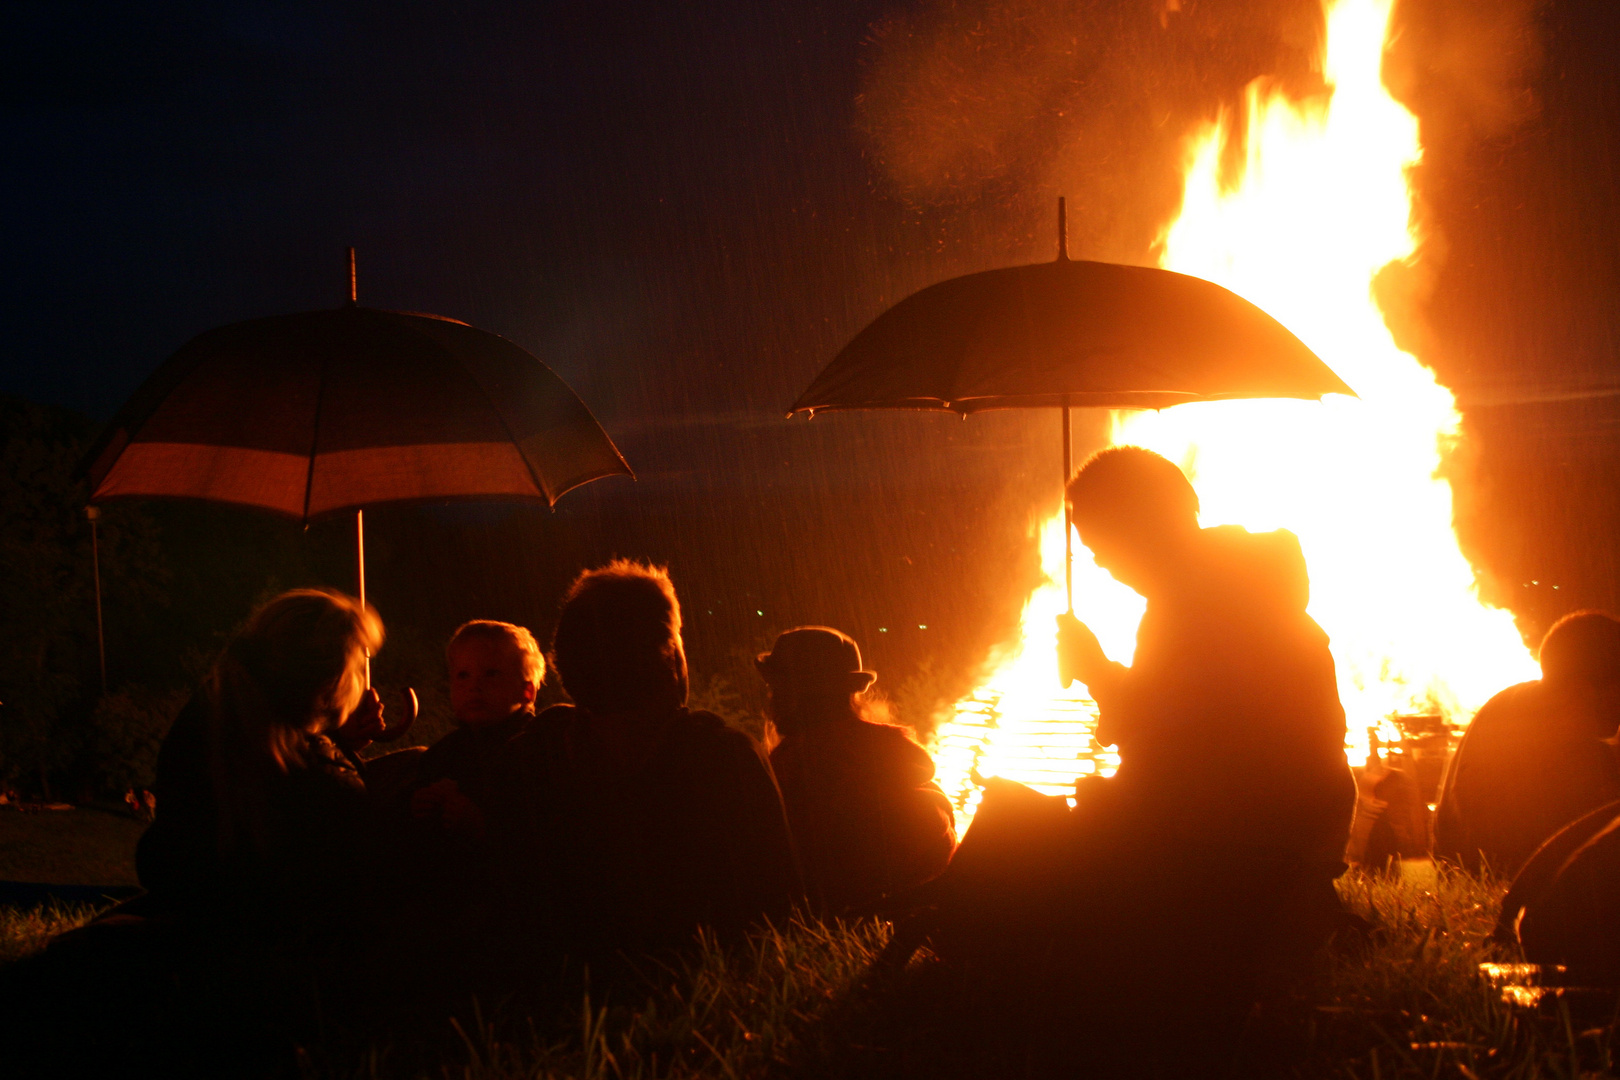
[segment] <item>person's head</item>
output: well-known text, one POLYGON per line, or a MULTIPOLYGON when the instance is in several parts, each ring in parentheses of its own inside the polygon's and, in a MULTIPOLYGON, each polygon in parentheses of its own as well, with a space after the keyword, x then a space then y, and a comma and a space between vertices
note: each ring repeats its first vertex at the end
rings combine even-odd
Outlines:
POLYGON ((446 648, 452 713, 460 723, 473 726, 496 722, 519 712, 533 712, 536 695, 545 677, 544 661, 536 640, 528 629, 508 623, 488 620, 474 620, 457 628, 446 648))
POLYGON ((863 670, 858 645, 852 638, 832 628, 816 626, 794 628, 779 635, 771 651, 758 656, 755 663, 770 691, 770 716, 783 735, 791 735, 815 725, 839 719, 860 717, 859 699, 877 678, 874 672, 863 670))
POLYGON ((634 711, 663 712, 684 705, 688 690, 688 671, 681 634, 681 612, 675 590, 666 569, 640 562, 622 559, 580 574, 566 594, 552 643, 553 661, 564 688, 579 707, 600 714, 634 711))
POLYGON ((1155 452, 1134 446, 1118 446, 1096 453, 1069 482, 1066 492, 1072 520, 1082 543, 1092 551, 1096 563, 1123 583, 1140 591, 1154 586, 1179 557, 1188 539, 1198 531, 1199 500, 1191 484, 1175 464, 1155 452))
POLYGON ((1564 616, 1547 632, 1540 649, 1539 658, 1545 685, 1567 697, 1576 699, 1588 706, 1591 718, 1602 730, 1604 737, 1614 734, 1620 710, 1620 621, 1603 612, 1583 611, 1564 616))
POLYGON ((364 690, 366 657, 379 650, 384 640, 384 628, 375 611, 346 594, 328 590, 300 589, 281 594, 254 613, 225 651, 212 672, 211 688, 222 739, 250 756, 266 755, 279 769, 298 762, 304 735, 337 728, 357 706, 364 690))

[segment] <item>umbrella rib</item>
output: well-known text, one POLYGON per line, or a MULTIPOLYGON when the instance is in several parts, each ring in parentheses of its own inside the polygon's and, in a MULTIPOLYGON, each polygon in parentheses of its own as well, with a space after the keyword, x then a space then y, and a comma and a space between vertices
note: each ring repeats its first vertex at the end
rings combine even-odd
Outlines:
POLYGON ((308 525, 313 486, 313 476, 319 442, 321 416, 324 403, 324 393, 329 357, 323 356, 320 367, 312 429, 312 435, 308 466, 306 473, 306 485, 303 514, 303 520, 308 525))
POLYGON ((548 508, 554 507, 555 500, 542 482, 495 399, 474 370, 458 359, 458 364, 478 388, 498 420, 509 441, 518 454, 537 491, 548 500, 548 508))

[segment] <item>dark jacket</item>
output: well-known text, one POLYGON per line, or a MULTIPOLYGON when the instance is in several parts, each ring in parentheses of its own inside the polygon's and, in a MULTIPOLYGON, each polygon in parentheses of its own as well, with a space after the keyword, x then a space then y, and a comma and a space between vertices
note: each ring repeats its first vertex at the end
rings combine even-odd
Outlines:
POLYGON ((455 781, 459 791, 481 807, 490 799, 492 787, 503 773, 505 755, 512 740, 524 733, 536 717, 532 712, 522 711, 495 723, 474 726, 460 725, 430 746, 417 759, 414 789, 446 779, 455 781))
POLYGON ((731 939, 762 919, 786 919, 802 892, 777 788, 768 764, 754 741, 713 715, 681 709, 663 720, 655 747, 628 770, 613 761, 594 730, 590 715, 571 706, 554 706, 509 744, 503 804, 492 813, 492 839, 504 849, 501 858, 521 876, 517 886, 527 910, 524 920, 531 941, 580 959, 687 945, 700 925, 731 939))
POLYGON ((1598 738, 1587 725, 1567 715, 1540 682, 1528 682, 1504 689, 1480 709, 1457 747, 1443 783, 1435 822, 1435 854, 1476 870, 1485 862, 1497 875, 1513 876, 1543 841, 1571 821, 1597 807, 1620 798, 1620 762, 1611 746, 1598 738))
POLYGON ((139 840, 136 859, 140 882, 151 894, 151 911, 182 918, 250 928, 287 946, 317 948, 348 931, 364 906, 356 895, 370 875, 365 868, 369 812, 360 765, 324 736, 314 734, 303 739, 302 762, 283 771, 267 760, 249 767, 251 775, 234 775, 219 753, 206 695, 198 693, 180 713, 160 749, 154 786, 156 819, 139 840))
POLYGON ((901 729, 848 717, 830 720, 785 737, 771 753, 771 763, 780 784, 788 818, 810 890, 829 912, 837 913, 878 900, 882 895, 932 879, 946 867, 955 844, 954 814, 948 799, 933 781, 935 767, 930 755, 901 729))
POLYGON ((1255 535, 1234 525, 1201 530, 1180 592, 1150 600, 1139 627, 1134 662, 1111 694, 1099 694, 1099 742, 1117 745, 1123 761, 1116 780, 1142 827, 1175 842, 1257 849, 1287 858, 1302 857, 1337 867, 1348 838, 1356 791, 1344 752, 1346 726, 1327 636, 1307 613, 1308 575, 1297 537, 1283 530, 1255 535))

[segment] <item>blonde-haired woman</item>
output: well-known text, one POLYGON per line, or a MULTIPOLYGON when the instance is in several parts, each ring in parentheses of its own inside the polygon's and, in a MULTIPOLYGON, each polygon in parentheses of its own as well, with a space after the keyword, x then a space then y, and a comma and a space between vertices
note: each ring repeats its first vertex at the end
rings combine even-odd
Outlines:
POLYGON ((121 906, 110 916, 55 940, 45 953, 0 972, 0 1013, 9 1019, 6 1065, 18 1076, 173 1075, 213 1072, 227 1059, 244 1075, 290 1073, 293 1050, 313 1029, 318 1009, 354 997, 372 886, 370 811, 357 750, 381 729, 381 707, 365 683, 365 656, 381 647, 384 629, 375 612, 342 593, 298 589, 275 598, 256 611, 226 649, 166 737, 157 762, 156 817, 137 848, 137 870, 149 894, 121 906), (138 986, 136 995, 109 993, 116 986, 138 986))
POLYGON ((356 752, 381 729, 381 710, 375 691, 365 688, 365 658, 379 649, 385 635, 376 611, 339 592, 303 588, 282 594, 256 611, 217 661, 199 693, 177 719, 160 752, 156 775, 157 816, 138 846, 137 870, 154 912, 225 927, 247 923, 295 947, 312 947, 342 919, 367 813, 364 782, 356 752))

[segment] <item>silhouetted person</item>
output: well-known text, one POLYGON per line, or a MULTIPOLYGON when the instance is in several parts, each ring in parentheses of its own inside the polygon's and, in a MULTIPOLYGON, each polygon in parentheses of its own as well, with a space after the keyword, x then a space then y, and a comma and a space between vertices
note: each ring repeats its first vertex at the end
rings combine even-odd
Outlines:
POLYGON ((1573 984, 1620 987, 1620 818, 1611 806, 1593 813, 1594 818, 1605 817, 1607 821, 1591 821, 1583 832, 1590 835, 1564 859, 1553 874, 1525 898, 1516 933, 1529 963, 1567 966, 1566 981, 1573 984))
POLYGON ((412 1003, 433 1020, 433 1010, 465 1005, 469 995, 480 993, 508 946, 502 939, 514 885, 510 869, 488 835, 488 815, 502 812, 510 744, 533 722, 535 697, 545 678, 544 660, 534 636, 526 628, 503 622, 478 619, 458 627, 446 647, 450 704, 456 727, 413 759, 415 776, 392 801, 393 827, 382 841, 397 901, 388 915, 389 937, 404 944, 386 959, 398 972, 391 983, 416 982, 423 988, 412 1003))
POLYGON ((370 805, 355 752, 381 729, 381 706, 365 682, 366 655, 382 646, 383 628, 374 611, 339 593, 302 589, 278 596, 256 612, 226 650, 166 736, 157 763, 155 820, 138 843, 137 869, 148 894, 108 918, 55 940, 42 956, 5 973, 25 984, 27 1008, 47 1006, 44 1016, 22 1011, 10 985, 0 985, 0 1012, 31 1038, 7 1039, 7 1064, 20 1075, 178 1075, 226 1059, 243 1074, 292 1068, 294 1043, 311 1037, 317 1011, 329 1019, 362 993, 352 979, 370 911, 370 805))
POLYGON ((140 882, 150 893, 149 910, 204 921, 251 925, 256 936, 269 929, 288 946, 314 945, 353 918, 350 888, 368 820, 362 766, 354 755, 381 727, 381 704, 365 682, 365 658, 382 646, 383 628, 375 613, 342 593, 298 589, 276 598, 257 611, 213 668, 203 690, 180 714, 161 748, 156 769, 156 815, 136 850, 140 882))
POLYGON ((544 659, 530 630, 504 622, 477 619, 458 628, 445 649, 449 670, 450 705, 457 727, 425 751, 417 762, 416 783, 409 799, 411 817, 430 822, 449 833, 482 838, 484 805, 489 799, 489 789, 503 763, 507 743, 525 731, 534 717, 536 695, 545 678, 544 659))
MULTIPOLYGON (((1542 843, 1519 870, 1502 902, 1492 939, 1504 945, 1522 944, 1520 937, 1520 921, 1526 909, 1539 906, 1543 898, 1549 895, 1572 858, 1597 836, 1620 819, 1620 800, 1596 808, 1567 824, 1542 843)), ((1561 963, 1565 961, 1554 959, 1546 962, 1561 963)))
POLYGON ((1540 650, 1543 679, 1511 686, 1491 699, 1474 717, 1448 767, 1436 813, 1435 853, 1477 871, 1485 863, 1498 875, 1513 876, 1540 844, 1566 824, 1598 806, 1620 798, 1620 763, 1610 742, 1620 725, 1620 621, 1599 612, 1581 612, 1564 617, 1548 631, 1540 650))
POLYGON ((1068 491, 1075 528, 1099 565, 1147 599, 1132 666, 1109 660, 1087 627, 1061 616, 1060 652, 1067 669, 1088 686, 1100 709, 1099 743, 1117 745, 1122 762, 1114 783, 1135 827, 1157 840, 1260 852, 1311 867, 1325 884, 1340 873, 1356 792, 1344 753, 1345 721, 1327 636, 1306 612, 1310 586, 1298 540, 1286 530, 1254 535, 1237 526, 1199 527, 1197 494, 1174 463, 1139 447, 1120 447, 1100 452, 1071 481, 1068 491))
POLYGON ((924 890, 938 898, 936 951, 985 975, 999 987, 1010 1023, 1034 1015, 1047 1035, 1077 1032, 1069 1049, 1125 1067, 1186 1071, 1190 1061, 1163 1062, 1179 1051, 1208 1063, 1237 1028, 1262 978, 1294 969, 1346 916, 1332 883, 1342 870, 1356 794, 1344 751, 1345 721, 1327 636, 1306 612, 1308 577, 1298 541, 1288 532, 1252 534, 1239 527, 1200 528, 1198 496, 1176 465, 1141 447, 1118 447, 1096 454, 1067 486, 1072 521, 1098 565, 1147 598, 1131 666, 1109 660, 1090 630, 1071 616, 1059 616, 1059 666, 1085 683, 1100 708, 1099 743, 1116 745, 1122 761, 1116 776, 1077 783, 1076 808, 1004 779, 990 785, 947 873, 924 890))
POLYGON ((954 814, 945 793, 933 782, 934 764, 927 752, 898 727, 866 720, 864 695, 876 674, 862 670, 858 645, 846 635, 826 627, 802 627, 780 634, 771 651, 755 661, 770 690, 770 715, 782 739, 770 755, 810 892, 830 914, 871 905, 884 895, 931 879, 943 870, 955 845, 954 814))
POLYGON ((528 946, 591 961, 689 944, 700 926, 732 939, 763 918, 784 919, 801 896, 797 872, 777 787, 762 752, 752 739, 711 714, 686 709, 688 680, 679 603, 665 570, 622 559, 579 576, 567 594, 552 643, 556 670, 575 705, 549 708, 510 745, 513 773, 508 789, 516 808, 490 824, 493 830, 510 829, 511 861, 529 876, 519 889, 529 906, 521 932, 528 946))
POLYGON ((1059 618, 1060 665, 1085 683, 1101 710, 1097 741, 1117 746, 1122 761, 1116 777, 1081 785, 1073 884, 1079 961, 1092 956, 1125 987, 1127 1002, 1177 985, 1185 1003, 1220 1001, 1240 1009, 1247 982, 1282 955, 1293 961, 1344 917, 1331 882, 1341 873, 1356 794, 1344 751, 1345 721, 1327 636, 1306 612, 1309 579, 1297 539, 1287 531, 1253 534, 1237 526, 1200 528, 1198 496, 1176 465, 1141 447, 1117 447, 1096 454, 1068 484, 1074 526, 1098 565, 1147 599, 1131 666, 1109 660, 1088 628, 1067 615, 1059 618))

